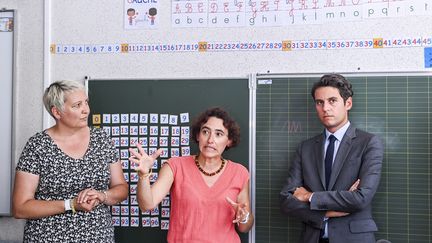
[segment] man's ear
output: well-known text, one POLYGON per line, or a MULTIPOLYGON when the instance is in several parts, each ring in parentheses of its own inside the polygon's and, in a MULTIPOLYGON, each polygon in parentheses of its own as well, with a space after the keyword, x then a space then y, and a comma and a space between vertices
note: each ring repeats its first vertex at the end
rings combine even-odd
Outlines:
POLYGON ((345 106, 347 111, 351 109, 352 107, 352 97, 349 97, 345 102, 345 106))

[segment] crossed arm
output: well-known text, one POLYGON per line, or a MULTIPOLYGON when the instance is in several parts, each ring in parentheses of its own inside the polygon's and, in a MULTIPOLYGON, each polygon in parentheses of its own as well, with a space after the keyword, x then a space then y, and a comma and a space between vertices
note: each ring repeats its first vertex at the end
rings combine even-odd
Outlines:
MULTIPOLYGON (((295 159, 292 164, 287 182, 280 194, 281 204, 281 210, 285 213, 298 218, 316 228, 323 228, 323 217, 341 217, 361 210, 370 204, 379 184, 383 151, 382 145, 378 138, 374 136, 370 139, 359 157, 352 160, 359 160, 352 163, 359 163, 359 169, 351 170, 341 171, 339 176, 350 177, 341 173, 352 173, 352 180, 344 189, 339 187, 336 191, 314 191, 310 190, 310 181, 304 180, 313 180, 317 178, 304 178, 304 170, 308 169, 303 167, 302 159, 305 157, 309 158, 306 152, 302 153, 302 146, 298 148, 295 159)), ((317 180, 315 184, 321 183, 317 180)))
MULTIPOLYGON (((294 192, 293 196, 298 200, 302 202, 311 202, 312 197, 314 192, 310 192, 303 187, 298 187, 294 192)), ((327 210, 325 214, 325 217, 329 218, 334 217, 340 217, 348 215, 350 213, 340 211, 328 210, 327 210)), ((353 192, 357 190, 360 183, 360 179, 357 179, 354 183, 348 190, 349 192, 353 192)))

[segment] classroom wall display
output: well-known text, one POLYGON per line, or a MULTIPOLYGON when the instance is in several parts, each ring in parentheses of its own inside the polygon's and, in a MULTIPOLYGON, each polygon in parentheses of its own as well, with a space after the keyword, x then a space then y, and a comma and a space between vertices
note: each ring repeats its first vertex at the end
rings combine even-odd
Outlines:
MULTIPOLYGON (((432 77, 427 75, 379 74, 364 75, 346 74, 354 88, 353 107, 348 117, 354 126, 378 135, 384 141, 385 149, 380 186, 373 201, 373 214, 379 229, 376 235, 377 239, 386 239, 394 243, 404 243, 408 242, 427 243, 432 241, 431 223, 432 187, 432 169, 431 165, 432 149, 432 77)), ((300 222, 281 213, 279 207, 279 193, 285 181, 291 160, 299 143, 303 140, 324 131, 317 117, 310 91, 313 83, 319 79, 319 75, 273 75, 261 74, 256 79, 256 192, 256 242, 297 242, 301 229, 300 222)))
POLYGON ((392 1, 370 0, 341 1, 331 0, 278 1, 257 0, 251 1, 226 0, 168 1, 106 1, 102 4, 96 1, 77 0, 73 1, 58 0, 51 2, 50 14, 51 18, 51 57, 50 73, 53 80, 67 78, 80 80, 86 75, 124 79, 138 79, 143 77, 160 78, 191 78, 211 77, 224 78, 246 76, 251 73, 380 72, 398 72, 427 71, 430 67, 425 60, 425 49, 432 47, 432 33, 429 28, 432 21, 432 9, 426 0, 415 1, 411 0, 392 1), (126 9, 143 7, 132 21, 145 17, 147 10, 157 7, 154 28, 129 28, 126 9))
MULTIPOLYGON (((106 133, 110 135, 113 143, 119 149, 119 153, 123 170, 125 170, 124 177, 130 185, 129 197, 118 205, 111 206, 111 211, 113 218, 113 225, 119 227, 154 227, 163 230, 168 230, 169 226, 170 208, 170 197, 164 198, 160 206, 150 210, 140 212, 136 194, 136 185, 138 181, 138 174, 134 170, 137 165, 128 161, 130 155, 128 149, 140 142, 147 154, 153 154, 158 148, 162 148, 163 151, 160 157, 160 165, 156 160, 152 168, 156 171, 171 157, 187 156, 190 155, 190 147, 189 138, 190 134, 189 119, 189 113, 174 114, 142 113, 126 113, 116 114, 105 113, 101 114, 92 114, 92 126, 101 126, 106 133)), ((150 176, 150 182, 154 183, 158 176, 158 172, 153 172, 150 176)))
POLYGON ((390 38, 374 38, 372 37, 363 39, 317 40, 265 40, 252 42, 250 41, 204 41, 185 43, 168 42, 158 43, 119 43, 97 44, 96 45, 88 44, 74 45, 76 44, 52 44, 49 51, 53 54, 134 54, 157 53, 194 52, 200 53, 211 52, 233 52, 256 51, 282 51, 286 52, 295 51, 332 50, 367 49, 398 48, 410 48, 415 47, 428 48, 432 47, 432 36, 418 36, 414 37, 390 38))
MULTIPOLYGON (((112 217, 115 228, 115 234, 116 242, 142 242, 146 239, 150 239, 155 242, 165 242, 170 222, 170 196, 165 197, 156 208, 148 211, 141 211, 138 206, 136 189, 138 177, 134 164, 128 161, 130 147, 134 148, 136 143, 140 142, 145 150, 150 153, 159 148, 163 148, 163 154, 155 161, 150 179, 152 184, 157 178, 158 171, 168 158, 196 154, 197 150, 195 143, 190 141, 190 127, 194 118, 200 113, 211 107, 220 106, 227 110, 239 124, 241 128, 241 142, 239 146, 224 153, 224 157, 243 164, 249 168, 249 94, 248 79, 219 79, 171 80, 102 80, 90 79, 87 83, 91 112, 91 118, 90 125, 100 127, 110 135, 119 153, 125 178, 129 185, 129 195, 127 199, 117 205, 111 207, 112 217)), ((242 241, 247 242, 248 234, 241 234, 242 241)))

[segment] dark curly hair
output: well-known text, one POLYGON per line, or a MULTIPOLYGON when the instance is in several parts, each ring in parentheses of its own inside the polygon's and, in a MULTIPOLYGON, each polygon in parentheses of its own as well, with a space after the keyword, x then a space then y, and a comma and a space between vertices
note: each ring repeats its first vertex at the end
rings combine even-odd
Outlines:
POLYGON ((231 145, 226 147, 225 150, 227 150, 238 145, 240 141, 240 128, 236 121, 229 115, 226 111, 219 107, 213 107, 215 108, 210 108, 200 114, 193 122, 191 128, 191 139, 197 143, 197 136, 200 132, 202 125, 208 121, 210 117, 215 117, 223 120, 223 125, 228 131, 228 137, 231 141, 231 145))
POLYGON ((354 94, 351 83, 343 76, 339 74, 327 74, 323 76, 322 76, 319 81, 315 82, 311 90, 311 94, 314 100, 315 100, 315 90, 321 87, 333 87, 338 89, 340 94, 344 101, 345 102, 348 98, 353 96, 354 94))

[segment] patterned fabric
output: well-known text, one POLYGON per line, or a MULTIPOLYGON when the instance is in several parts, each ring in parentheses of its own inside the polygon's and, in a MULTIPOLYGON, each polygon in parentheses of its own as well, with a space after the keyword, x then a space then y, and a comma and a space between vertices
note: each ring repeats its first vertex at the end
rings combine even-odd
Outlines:
POLYGON ((227 161, 225 169, 215 183, 210 188, 205 182, 200 171, 196 167, 193 156, 183 156, 185 157, 172 158, 167 162, 174 174, 174 181, 171 191, 171 206, 170 223, 168 235, 168 242, 177 243, 240 243, 240 238, 232 222, 235 217, 235 213, 231 205, 226 201, 226 197, 230 197, 233 201, 237 201, 237 196, 248 182, 249 174, 246 168, 240 164, 231 161, 227 161))
MULTIPOLYGON (((90 141, 88 149, 84 156, 79 159, 71 158, 58 148, 46 131, 39 132, 29 139, 21 155, 16 170, 31 173, 39 176, 39 184, 35 194, 35 200, 60 200, 71 199, 84 189, 92 187, 97 190, 108 190, 110 175, 109 167, 111 163, 118 161, 118 154, 109 137, 100 129, 93 127, 90 131, 90 141)), ((24 242, 114 242, 114 229, 112 225, 110 210, 108 206, 100 204, 90 212, 64 213, 39 219, 29 219, 26 224, 24 234, 24 242)))

